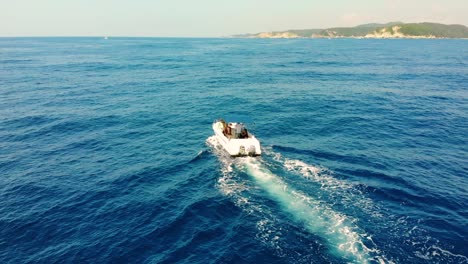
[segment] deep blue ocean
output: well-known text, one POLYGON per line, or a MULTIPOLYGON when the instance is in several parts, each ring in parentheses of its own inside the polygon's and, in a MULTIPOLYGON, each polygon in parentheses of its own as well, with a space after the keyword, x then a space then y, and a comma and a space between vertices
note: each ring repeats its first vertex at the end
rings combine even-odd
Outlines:
POLYGON ((389 40, 321 39, 279 40, 243 39, 101 38, 0 38, 0 263, 468 263, 468 40, 389 40), (247 128, 261 141, 263 156, 256 158, 229 158, 213 136, 211 124, 216 118, 242 116, 252 119, 247 128))

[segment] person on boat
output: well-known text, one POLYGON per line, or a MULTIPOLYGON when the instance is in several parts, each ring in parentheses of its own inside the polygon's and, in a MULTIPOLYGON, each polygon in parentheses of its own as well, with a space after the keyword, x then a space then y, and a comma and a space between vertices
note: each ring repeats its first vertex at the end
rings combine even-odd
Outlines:
POLYGON ((236 123, 235 126, 235 137, 238 138, 242 138, 241 134, 244 127, 242 123, 236 123))
POLYGON ((246 128, 243 128, 241 134, 240 138, 248 138, 248 133, 246 128))
POLYGON ((224 135, 227 136, 229 133, 228 126, 224 119, 220 119, 221 125, 222 123, 223 128, 222 130, 224 135))

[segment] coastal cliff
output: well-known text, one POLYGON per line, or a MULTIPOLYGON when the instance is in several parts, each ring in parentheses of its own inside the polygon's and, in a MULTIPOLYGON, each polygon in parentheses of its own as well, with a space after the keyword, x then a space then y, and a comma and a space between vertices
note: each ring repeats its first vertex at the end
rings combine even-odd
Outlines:
POLYGON ((392 22, 384 24, 378 24, 376 23, 360 25, 355 27, 346 27, 322 29, 288 30, 286 31, 264 32, 253 34, 236 35, 232 37, 251 38, 468 38, 468 27, 461 25, 449 25, 434 23, 413 23, 392 22))

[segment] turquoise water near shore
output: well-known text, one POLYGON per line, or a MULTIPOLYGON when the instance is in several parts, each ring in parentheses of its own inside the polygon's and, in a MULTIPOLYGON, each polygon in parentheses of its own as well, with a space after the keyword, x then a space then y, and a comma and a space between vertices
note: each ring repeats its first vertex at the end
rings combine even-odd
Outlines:
POLYGON ((97 262, 128 263, 468 263, 467 240, 468 172, 468 42, 464 40, 402 40, 313 39, 268 40, 254 39, 97 38, 0 38, 0 262, 6 263, 97 262), (264 154, 261 158, 230 159, 218 146, 211 128, 212 120, 230 115, 249 116, 253 121, 249 128, 261 141, 264 154))

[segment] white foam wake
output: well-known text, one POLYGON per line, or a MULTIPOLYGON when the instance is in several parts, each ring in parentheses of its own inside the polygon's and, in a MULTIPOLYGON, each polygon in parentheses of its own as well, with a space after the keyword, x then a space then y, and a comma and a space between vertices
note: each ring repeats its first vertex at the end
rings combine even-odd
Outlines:
POLYGON ((253 215, 259 218, 256 224, 258 232, 255 237, 261 241, 261 242, 273 248, 279 256, 283 256, 284 254, 281 244, 280 238, 283 232, 281 226, 269 208, 256 199, 251 197, 253 185, 245 178, 238 174, 238 170, 234 170, 235 167, 239 165, 240 159, 232 159, 222 148, 215 136, 211 136, 205 142, 211 147, 214 153, 218 158, 221 164, 220 173, 221 171, 221 176, 217 182, 217 188, 225 195, 231 198, 236 205, 249 215, 253 215))
POLYGON ((334 177, 331 171, 324 167, 308 164, 300 160, 285 158, 279 153, 277 153, 268 148, 263 151, 268 155, 273 156, 274 161, 281 163, 286 170, 291 172, 315 183, 319 185, 320 189, 328 193, 335 193, 339 192, 339 203, 347 207, 351 207, 362 210, 367 214, 373 217, 382 218, 381 210, 352 182, 340 179, 334 177), (356 208, 356 204, 359 204, 359 208, 356 208))
POLYGON ((342 181, 331 176, 329 170, 323 167, 311 165, 299 160, 285 158, 279 153, 275 152, 270 149, 266 149, 264 152, 272 156, 275 161, 282 163, 285 169, 299 174, 305 178, 316 182, 320 184, 322 188, 335 189, 340 189, 344 190, 353 188, 352 184, 348 182, 342 181))
MULTIPOLYGON (((269 170, 267 165, 257 158, 230 158, 219 146, 215 137, 207 138, 207 144, 212 146, 222 165, 221 170, 222 175, 218 180, 218 188, 226 195, 234 199, 235 204, 250 214, 261 217, 257 224, 258 231, 257 238, 276 249, 278 253, 282 255, 281 237, 286 231, 282 229, 270 208, 251 196, 259 188, 266 192, 270 198, 278 203, 284 211, 291 215, 292 219, 296 222, 303 224, 307 231, 322 238, 332 254, 339 258, 347 259, 352 262, 363 263, 374 261, 383 263, 388 262, 380 253, 373 243, 371 238, 356 226, 355 220, 336 211, 323 201, 309 196, 289 186, 280 176, 276 175, 269 170), (238 173, 243 171, 250 175, 253 182, 248 180, 244 175, 238 173), (365 239, 367 244, 371 244, 371 246, 364 244, 362 239, 365 239)), ((282 158, 280 154, 276 154, 278 161, 282 162, 286 170, 296 172, 317 182, 322 183, 322 188, 334 188, 338 185, 343 189, 352 187, 344 182, 338 182, 331 176, 323 173, 325 169, 319 168, 296 161, 282 158)))
POLYGON ((302 193, 289 186, 278 176, 271 172, 257 160, 253 158, 245 158, 243 164, 248 174, 252 176, 261 187, 275 200, 281 205, 283 209, 292 215, 295 220, 304 224, 307 230, 327 241, 330 250, 334 255, 362 263, 367 263, 370 258, 368 253, 377 250, 368 248, 362 241, 360 234, 356 232, 357 227, 353 226, 352 222, 346 216, 335 211, 324 203, 302 193))
MULTIPOLYGON (((428 236, 427 231, 416 227, 410 228, 411 225, 404 220, 400 219, 395 219, 396 215, 388 215, 386 210, 377 205, 361 190, 362 186, 358 186, 352 182, 346 180, 335 178, 331 171, 326 168, 309 164, 299 160, 291 159, 284 157, 279 153, 274 152, 270 147, 263 152, 272 157, 276 162, 281 163, 286 170, 291 172, 319 185, 321 190, 325 192, 334 194, 339 193, 339 197, 335 202, 348 208, 354 210, 360 210, 373 218, 372 223, 380 222, 379 227, 387 232, 391 230, 389 236, 398 236, 397 240, 404 236, 408 238, 403 242, 414 247, 414 256, 429 261, 441 262, 468 263, 468 258, 463 255, 454 253, 444 248, 438 240, 428 236)), ((379 250, 370 250, 373 256, 369 259, 382 263, 393 263, 384 256, 380 255, 380 251, 379 250)), ((362 237, 366 241, 370 241, 374 248, 378 248, 372 241, 372 236, 362 237)), ((328 202, 332 202, 333 197, 329 197, 328 202)))

